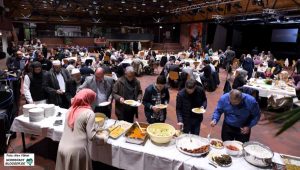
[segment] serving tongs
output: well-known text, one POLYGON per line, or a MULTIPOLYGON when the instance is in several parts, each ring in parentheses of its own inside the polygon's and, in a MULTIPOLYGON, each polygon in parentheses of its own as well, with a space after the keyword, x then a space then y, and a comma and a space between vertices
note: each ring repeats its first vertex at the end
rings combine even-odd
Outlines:
POLYGON ((134 123, 136 123, 138 127, 141 132, 142 133, 144 133, 142 134, 146 133, 141 127, 139 123, 137 121, 134 123))

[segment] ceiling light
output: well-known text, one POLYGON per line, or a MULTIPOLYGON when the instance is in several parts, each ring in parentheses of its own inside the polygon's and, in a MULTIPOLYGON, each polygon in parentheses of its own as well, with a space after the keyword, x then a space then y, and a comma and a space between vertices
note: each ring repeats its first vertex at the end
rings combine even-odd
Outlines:
POLYGON ((164 8, 164 5, 162 4, 159 6, 162 8, 164 8))
POLYGON ((160 26, 158 27, 161 29, 164 27, 160 26))
POLYGON ((126 8, 126 12, 127 11, 130 9, 126 8))
POLYGON ((173 25, 173 30, 175 30, 175 27, 173 25))
POLYGON ((122 13, 124 11, 121 10, 118 12, 122 13))
POLYGON ((172 3, 172 0, 169 0, 169 3, 172 3))
POLYGON ((157 2, 157 0, 153 0, 153 2, 157 2))
POLYGON ((138 7, 134 6, 133 5, 133 9, 136 9, 138 7))
POLYGON ((142 2, 142 6, 145 6, 147 4, 144 2, 142 2))
POLYGON ((143 10, 142 12, 144 13, 146 11, 143 10))
POLYGON ((126 3, 125 0, 122 0, 121 3, 124 4, 126 3))
POLYGON ((158 10, 157 13, 160 13, 158 10))
POLYGON ((112 7, 110 6, 108 6, 108 9, 112 9, 112 7))
POLYGON ((2 34, 2 32, 0 32, 0 37, 2 34))

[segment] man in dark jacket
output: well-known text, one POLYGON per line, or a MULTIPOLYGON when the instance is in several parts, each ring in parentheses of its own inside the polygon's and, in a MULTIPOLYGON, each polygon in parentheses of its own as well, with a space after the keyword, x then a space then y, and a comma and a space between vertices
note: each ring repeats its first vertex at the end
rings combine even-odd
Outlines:
POLYGON ((185 133, 189 133, 197 135, 199 135, 200 131, 200 126, 203 119, 203 115, 194 113, 192 111, 193 108, 199 108, 203 106, 205 109, 207 106, 207 99, 204 91, 201 87, 197 86, 196 85, 196 80, 192 79, 191 79, 186 82, 185 89, 182 90, 178 92, 176 100, 176 111, 178 123, 178 124, 182 130, 182 126, 183 128, 183 132, 185 133))
POLYGON ((167 113, 167 109, 159 109, 156 105, 163 104, 168 104, 170 97, 168 89, 165 85, 166 83, 166 79, 163 75, 159 75, 161 76, 158 76, 155 84, 150 85, 145 89, 145 93, 143 98, 143 102, 145 114, 147 119, 147 122, 151 124, 152 123, 165 122, 167 113))
POLYGON ((225 52, 226 60, 225 58, 226 65, 226 69, 228 73, 231 73, 232 69, 231 68, 232 63, 233 65, 233 61, 235 57, 235 51, 232 50, 230 46, 228 46, 226 51, 225 52))
POLYGON ((113 96, 115 100, 115 109, 116 115, 118 118, 118 120, 124 120, 129 122, 133 122, 134 120, 134 115, 138 116, 138 111, 137 107, 130 106, 125 104, 124 101, 126 100, 130 100, 141 101, 142 99, 142 90, 140 84, 140 80, 136 79, 134 70, 132 66, 127 66, 125 72, 125 76, 122 77, 118 79, 118 81, 114 84, 113 91, 113 96))
POLYGON ((45 90, 48 96, 47 101, 47 103, 57 105, 63 108, 69 108, 69 105, 65 95, 65 91, 66 85, 65 87, 66 81, 68 81, 70 79, 70 75, 69 75, 68 71, 61 67, 61 65, 60 61, 56 60, 54 60, 52 64, 53 64, 53 68, 51 69, 47 75, 43 85, 43 87, 45 90))
POLYGON ((40 50, 39 50, 35 53, 37 53, 37 58, 34 60, 40 62, 42 65, 42 69, 48 71, 52 68, 52 64, 51 61, 45 58, 40 50))
POLYGON ((41 88, 44 80, 45 80, 45 76, 46 72, 42 70, 42 66, 41 63, 36 61, 31 64, 32 70, 32 72, 24 76, 24 85, 23 83, 24 90, 24 95, 27 103, 31 104, 35 104, 46 103, 46 97, 45 92, 43 88, 41 88))
POLYGON ((81 75, 79 69, 75 69, 77 68, 73 69, 72 68, 71 75, 72 78, 67 81, 66 82, 66 90, 65 94, 68 101, 69 105, 71 104, 71 99, 75 96, 78 89, 81 84, 81 75))
POLYGON ((245 69, 248 73, 248 79, 247 77, 248 81, 251 77, 252 78, 253 71, 254 67, 254 63, 253 59, 252 59, 250 54, 249 53, 242 64, 243 69, 245 69))

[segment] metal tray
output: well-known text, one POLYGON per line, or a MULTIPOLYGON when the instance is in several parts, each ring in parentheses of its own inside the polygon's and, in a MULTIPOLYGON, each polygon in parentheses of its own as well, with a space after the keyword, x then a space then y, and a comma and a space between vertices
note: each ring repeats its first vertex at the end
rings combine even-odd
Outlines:
MULTIPOLYGON (((129 136, 135 128, 138 128, 138 126, 135 122, 131 127, 125 134, 126 142, 140 145, 144 144, 148 138, 148 134, 146 133, 145 137, 142 139, 130 138, 129 136)), ((141 127, 146 129, 149 125, 148 123, 139 123, 141 127)))

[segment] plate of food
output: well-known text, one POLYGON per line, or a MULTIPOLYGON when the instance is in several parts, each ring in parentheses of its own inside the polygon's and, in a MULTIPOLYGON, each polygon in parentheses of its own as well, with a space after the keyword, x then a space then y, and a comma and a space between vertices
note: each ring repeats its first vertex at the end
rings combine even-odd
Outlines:
POLYGON ((282 158, 287 170, 300 170, 300 157, 298 157, 287 155, 282 154, 280 155, 281 157, 282 158))
POLYGON ((108 129, 110 133, 109 137, 110 136, 112 138, 117 139, 119 137, 129 129, 132 125, 132 123, 129 123, 125 121, 119 121, 117 122, 113 125, 108 128, 108 129))
POLYGON ((138 144, 142 144, 146 141, 148 134, 147 136, 146 130, 149 125, 150 124, 144 123, 139 123, 139 124, 141 127, 141 129, 140 129, 136 123, 134 123, 129 130, 125 133, 126 141, 126 142, 131 143, 138 144), (141 130, 142 129, 142 132, 141 130))
POLYGON ((204 107, 201 107, 197 108, 193 108, 192 111, 193 112, 197 114, 202 114, 206 112, 206 109, 205 111, 204 107))
POLYGON ((212 161, 212 163, 222 167, 228 167, 232 165, 232 157, 231 159, 230 155, 226 154, 216 153, 212 153, 208 155, 208 158, 211 163, 212 161))
POLYGON ((210 146, 217 149, 223 149, 224 148, 223 141, 218 139, 211 139, 210 142, 210 146))
POLYGON ((165 104, 159 104, 155 106, 158 108, 161 109, 165 109, 169 106, 165 104))
POLYGON ((200 136, 188 134, 183 134, 185 135, 182 135, 176 139, 176 146, 179 151, 187 155, 191 156, 195 156, 195 157, 203 155, 209 152, 210 150, 210 145, 208 139, 200 137, 200 136))
POLYGON ((137 107, 141 105, 141 103, 137 101, 133 100, 125 100, 124 102, 125 104, 130 106, 137 107))

